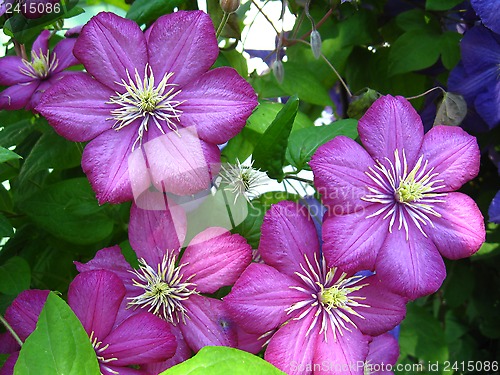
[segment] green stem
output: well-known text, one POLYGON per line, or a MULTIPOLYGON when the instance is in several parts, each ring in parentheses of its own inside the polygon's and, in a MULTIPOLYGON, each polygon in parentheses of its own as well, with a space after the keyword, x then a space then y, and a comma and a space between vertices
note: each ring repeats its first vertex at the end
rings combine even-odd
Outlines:
POLYGON ((227 199, 226 193, 225 193, 224 189, 221 189, 223 197, 227 211, 230 221, 232 228, 234 228, 236 227, 232 214, 229 203, 227 199))
POLYGON ((21 347, 23 344, 23 343, 12 327, 10 325, 0 313, 0 321, 6 328, 11 334, 21 347))
POLYGON ((306 179, 293 175, 287 175, 283 178, 286 179, 290 179, 295 180, 306 183, 312 185, 313 183, 313 181, 306 179))
POLYGON ((224 14, 220 24, 217 30, 216 35, 217 39, 219 37, 229 18, 230 14, 226 12, 224 12, 224 14))

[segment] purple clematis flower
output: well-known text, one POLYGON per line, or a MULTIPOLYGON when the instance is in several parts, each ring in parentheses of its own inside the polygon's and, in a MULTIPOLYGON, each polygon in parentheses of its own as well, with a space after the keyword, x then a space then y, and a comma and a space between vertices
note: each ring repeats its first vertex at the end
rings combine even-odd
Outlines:
POLYGON ((499 18, 500 10, 500 1, 482 0, 471 0, 471 4, 473 8, 485 26, 491 29, 494 33, 500 34, 500 16, 499 18))
POLYGON ((370 337, 381 334, 391 329, 404 318, 406 299, 398 294, 387 291, 376 276, 356 276, 352 273, 346 273, 337 268, 328 267, 320 252, 319 242, 314 224, 306 209, 292 202, 284 201, 272 206, 264 218, 259 251, 266 264, 251 264, 243 273, 227 296, 223 300, 233 319, 247 332, 270 337, 264 358, 288 374, 321 373, 326 363, 331 374, 363 374, 364 364, 368 353, 370 337))
POLYGON ((28 110, 34 109, 38 104, 42 95, 49 87, 53 85, 65 76, 75 76, 82 73, 63 70, 79 63, 72 52, 76 39, 64 39, 57 44, 52 51, 49 50, 48 44, 51 33, 47 30, 43 30, 33 44, 31 52, 31 61, 17 56, 8 56, 0 59, 0 85, 11 86, 0 93, 0 109, 16 110, 24 108, 28 110))
POLYGON ((218 56, 218 46, 212 21, 206 13, 199 11, 181 11, 160 17, 144 34, 135 22, 110 13, 101 13, 91 19, 83 28, 73 51, 90 75, 67 78, 51 89, 43 98, 37 110, 44 115, 59 134, 73 141, 90 141, 83 153, 82 166, 92 185, 100 203, 109 202, 118 203, 130 200, 149 188, 152 183, 157 190, 182 195, 194 194, 209 187, 212 175, 218 171, 220 159, 218 144, 222 144, 239 133, 257 103, 255 91, 234 69, 225 67, 209 70, 218 56))
MULTIPOLYGON (((111 272, 103 270, 80 273, 70 284, 68 294, 68 303, 84 327, 95 350, 100 369, 102 375, 142 375, 150 374, 144 370, 135 370, 127 366, 164 361, 175 353, 177 344, 168 324, 152 314, 145 312, 135 315, 116 324, 117 314, 126 291, 124 286, 118 276, 111 272)), ((40 314, 50 291, 30 290, 20 294, 6 311, 6 318, 23 343, 35 328, 40 314)), ((14 351, 0 371, 0 375, 12 375, 19 351, 14 351)))
POLYGON ((457 259, 469 256, 478 250, 485 238, 483 217, 474 201, 466 195, 454 191, 478 174, 480 155, 476 139, 458 127, 436 126, 424 135, 421 119, 408 101, 401 97, 386 96, 377 100, 359 121, 358 130, 364 148, 350 138, 340 136, 320 147, 310 162, 317 187, 329 211, 323 227, 324 253, 329 265, 352 270, 364 269, 373 270, 395 290, 412 299, 435 292, 441 285, 446 273, 441 255, 451 259, 457 259))
MULTIPOLYGON (((204 296, 200 293, 214 293, 223 286, 232 285, 251 260, 251 248, 241 236, 231 234, 223 228, 209 228, 194 237, 180 257, 180 248, 186 235, 185 216, 182 210, 175 210, 175 204, 169 203, 170 210, 155 211, 142 209, 133 204, 131 211, 129 230, 130 243, 139 258, 139 268, 133 270, 125 260, 117 246, 99 251, 93 260, 85 264, 76 263, 79 272, 95 269, 107 269, 116 273, 123 281, 127 289, 127 297, 122 304, 121 319, 145 311, 149 311, 169 322, 183 352, 176 356, 177 362, 187 359, 191 354, 190 350, 197 351, 207 345, 236 346, 236 328, 231 323, 222 305, 222 301, 204 296)), ((162 370, 175 363, 171 361, 163 366, 162 370)))
POLYGON ((127 366, 145 364, 163 361, 173 356, 177 348, 176 338, 171 332, 169 324, 150 313, 145 312, 132 316, 117 324, 116 320, 119 309, 126 292, 125 288, 119 277, 112 272, 104 270, 97 270, 82 273, 76 276, 69 287, 68 296, 68 303, 82 323, 96 352, 101 374, 106 375, 119 375, 147 374, 147 370, 135 370, 127 366))
POLYGON ((480 116, 488 125, 490 129, 500 124, 500 77, 498 73, 498 66, 500 59, 500 35, 493 32, 481 25, 478 25, 467 31, 461 42, 461 62, 451 72, 448 81, 448 85, 449 91, 455 92, 461 94, 465 99, 470 107, 474 107, 476 111, 480 116))

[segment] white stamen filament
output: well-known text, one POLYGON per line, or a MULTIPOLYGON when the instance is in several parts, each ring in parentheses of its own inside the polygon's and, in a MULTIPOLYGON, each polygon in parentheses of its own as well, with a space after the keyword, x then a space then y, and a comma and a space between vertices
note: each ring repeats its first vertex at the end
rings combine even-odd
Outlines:
MULTIPOLYGON (((90 336, 90 340, 93 347, 96 353, 97 358, 102 367, 103 367, 109 372, 113 374, 117 375, 120 373, 118 372, 113 370, 106 365, 109 363, 118 360, 118 358, 117 357, 105 358, 103 355, 104 351, 109 347, 109 343, 102 347, 101 348, 102 342, 98 340, 98 338, 94 336, 95 332, 93 331, 92 331, 90 336)), ((101 375, 103 375, 102 373, 101 371, 101 375)))
POLYGON ((337 268, 327 269, 325 259, 322 258, 321 267, 315 253, 313 264, 304 254, 305 262, 300 264, 302 272, 294 272, 304 283, 306 287, 300 286, 290 286, 290 288, 306 294, 305 298, 286 309, 287 315, 302 310, 299 315, 292 319, 297 320, 303 319, 306 316, 314 309, 316 309, 313 319, 306 333, 306 337, 319 322, 320 326, 319 334, 323 333, 326 341, 329 326, 333 333, 335 341, 339 333, 342 337, 344 330, 351 331, 350 326, 357 328, 356 324, 352 320, 349 316, 356 316, 364 320, 364 318, 356 309, 360 307, 370 307, 357 301, 365 300, 365 297, 355 296, 351 295, 351 293, 359 290, 369 284, 359 284, 366 277, 360 276, 347 277, 347 274, 343 273, 334 282, 337 268))
POLYGON ((370 215, 366 216, 367 219, 384 214, 383 219, 389 219, 389 230, 391 234, 395 223, 399 231, 404 228, 407 241, 409 237, 408 218, 423 235, 427 237, 423 227, 428 225, 434 227, 431 217, 442 217, 432 206, 436 203, 444 203, 443 197, 448 193, 436 193, 438 189, 445 187, 444 180, 437 178, 439 174, 434 172, 434 168, 428 168, 428 160, 424 160, 424 155, 420 156, 412 170, 408 171, 408 164, 404 150, 401 156, 397 148, 394 153, 394 163, 388 158, 384 158, 385 164, 379 161, 365 173, 373 182, 376 186, 368 187, 369 193, 360 199, 368 202, 382 204, 382 207, 370 215))
POLYGON ((181 91, 176 84, 168 83, 169 79, 173 76, 172 72, 165 74, 159 83, 155 85, 155 78, 152 68, 146 64, 143 79, 136 68, 133 78, 127 70, 127 79, 116 83, 125 89, 124 93, 116 92, 112 97, 105 103, 119 106, 111 111, 111 120, 115 120, 113 127, 117 132, 140 118, 140 124, 137 131, 138 135, 133 147, 134 150, 137 143, 142 144, 142 139, 151 122, 159 129, 162 134, 165 134, 165 130, 162 125, 163 121, 170 130, 175 132, 179 136, 177 124, 180 120, 183 111, 178 108, 176 108, 185 102, 174 99, 181 91))
POLYGON ((195 288, 197 286, 189 281, 196 275, 191 275, 185 279, 181 271, 187 263, 175 266, 176 256, 174 252, 170 250, 163 258, 161 263, 157 265, 157 271, 148 265, 144 259, 139 259, 139 269, 131 271, 137 278, 132 280, 133 285, 141 289, 143 293, 135 297, 129 297, 128 307, 135 307, 148 308, 148 312, 152 313, 175 325, 181 322, 186 323, 187 311, 181 302, 187 300, 191 295, 198 294, 195 288))
POLYGON ((42 51, 41 48, 38 55, 35 50, 30 53, 32 57, 31 62, 23 59, 22 62, 26 68, 21 68, 19 69, 21 73, 31 78, 36 79, 43 79, 47 77, 57 68, 58 64, 58 60, 55 52, 52 52, 52 57, 49 50, 45 55, 42 51))

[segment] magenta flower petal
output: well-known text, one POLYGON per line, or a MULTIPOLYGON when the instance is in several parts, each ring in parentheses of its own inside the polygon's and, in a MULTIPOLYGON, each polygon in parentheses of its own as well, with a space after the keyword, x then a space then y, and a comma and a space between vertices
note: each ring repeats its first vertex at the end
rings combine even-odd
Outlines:
POLYGON ((83 74, 75 74, 66 77, 58 84, 49 89, 43 97, 36 109, 46 118, 58 133, 68 139, 78 142, 89 141, 112 127, 113 122, 109 120, 109 105, 105 103, 113 92, 109 89, 87 75, 83 74))
POLYGON ((247 119, 258 104, 256 95, 251 85, 241 78, 235 70, 227 67, 212 70, 204 74, 184 87, 177 97, 178 101, 185 101, 178 108, 183 111, 182 117, 183 123, 195 126, 200 137, 208 142, 219 144, 226 142, 238 134, 245 124, 247 119))
POLYGON ((13 375, 14 371, 14 367, 16 363, 19 356, 19 351, 16 352, 11 354, 4 363, 2 367, 0 369, 0 375, 13 375))
POLYGON ((238 343, 237 348, 253 354, 256 354, 260 352, 264 346, 266 342, 266 337, 261 337, 261 334, 251 333, 244 331, 238 324, 237 329, 237 333, 238 343))
POLYGON ((8 56, 0 59, 0 85, 11 86, 20 83, 25 83, 29 82, 33 80, 33 78, 20 72, 21 69, 26 69, 22 59, 16 56, 8 56))
MULTIPOLYGON (((375 365, 384 365, 384 367, 380 366, 381 369, 383 368, 388 369, 392 365, 396 364, 399 356, 399 346, 397 341, 394 336, 389 333, 386 333, 374 338, 369 345, 369 351, 366 359, 369 365, 367 366, 374 365, 374 368, 378 368, 379 366, 375 367, 375 365)), ((381 375, 394 375, 393 371, 385 370, 370 373, 372 374, 381 375)))
POLYGON ((334 336, 331 330, 327 334, 327 340, 325 340, 324 335, 318 335, 315 354, 313 360, 317 366, 321 366, 319 371, 314 371, 313 373, 329 374, 336 375, 364 375, 364 369, 363 364, 368 352, 368 337, 363 335, 359 330, 345 331, 343 335, 334 336))
POLYGON ((35 91, 38 87, 40 82, 37 80, 26 83, 17 84, 6 89, 0 92, 0 109, 17 110, 24 108, 30 101, 31 97, 35 91))
MULTIPOLYGON (((122 254, 119 246, 114 246, 109 248, 105 248, 98 251, 93 259, 86 263, 74 262, 79 273, 96 270, 109 270, 119 276, 122 281, 130 279, 130 272, 132 269, 122 254)), ((124 285, 128 290, 127 284, 124 285)))
POLYGON ((358 291, 353 292, 352 295, 364 298, 360 303, 370 307, 360 307, 356 310, 363 318, 354 315, 351 319, 363 333, 373 336, 379 335, 392 329, 403 320, 406 314, 406 301, 399 296, 387 290, 387 286, 380 281, 378 277, 374 275, 363 280, 362 284, 368 284, 358 291))
POLYGON ((316 343, 319 333, 319 327, 316 325, 312 331, 306 334, 315 315, 311 313, 301 320, 290 320, 273 335, 265 353, 264 358, 275 366, 288 374, 302 374, 311 373, 305 370, 305 366, 311 366, 314 358, 316 347, 316 343))
POLYGON ((477 176, 479 171, 480 157, 479 148, 475 137, 471 136, 459 127, 441 126, 436 126, 429 131, 425 136, 421 151, 424 156, 429 162, 428 167, 433 168, 433 173, 439 173, 439 179, 444 180, 442 184, 446 186, 436 191, 444 191, 457 190, 465 183, 477 176))
POLYGON ((234 320, 238 322, 241 327, 248 332, 262 334, 274 329, 287 320, 289 316, 286 309, 295 303, 303 299, 303 293, 289 287, 298 284, 295 280, 281 273, 272 267, 262 264, 251 264, 243 273, 233 287, 231 291, 223 300, 227 308, 234 320))
POLYGON ((402 97, 393 97, 389 95, 380 98, 370 107, 363 117, 359 120, 358 131, 361 141, 370 155, 376 160, 383 161, 386 157, 394 162, 394 154, 395 150, 399 150, 400 154, 404 149, 409 166, 413 165, 417 159, 419 150, 422 143, 424 134, 422 122, 420 117, 416 111, 407 100, 402 97))
POLYGON ((163 361, 173 356, 176 350, 177 343, 174 335, 171 333, 169 324, 155 315, 148 313, 139 313, 128 318, 117 327, 106 337, 105 342, 110 345, 104 352, 106 356, 110 358, 114 357, 119 358, 111 363, 115 366, 125 366, 129 365, 163 361))
POLYGON ((128 169, 128 161, 126 157, 131 151, 136 138, 136 130, 132 127, 127 127, 121 130, 121 137, 116 137, 116 131, 111 129, 104 132, 90 142, 85 148, 82 157, 82 168, 86 174, 96 194, 98 200, 101 205, 106 202, 117 203, 121 203, 132 199, 133 198, 128 169))
POLYGON ((458 259, 470 256, 477 251, 485 240, 485 234, 484 219, 476 203, 471 198, 464 194, 456 192, 446 194, 448 195, 444 199, 445 202, 436 204, 436 210, 441 216, 433 220, 435 228, 429 232, 429 236, 434 242, 441 254, 445 257, 451 259, 458 259))
POLYGON ((351 139, 343 136, 338 136, 324 145, 320 146, 309 163, 314 173, 314 181, 319 193, 322 195, 322 200, 325 205, 329 206, 329 211, 333 214, 348 214, 363 208, 371 203, 359 199, 368 193, 367 186, 373 186, 373 181, 365 174, 366 167, 375 164, 371 156, 357 143, 351 139))
POLYGON ((261 230, 262 234, 258 250, 266 264, 287 275, 292 278, 296 278, 295 272, 300 269, 300 264, 304 262, 304 255, 307 255, 308 259, 314 259, 314 254, 319 252, 319 243, 317 233, 313 222, 305 207, 292 202, 281 202, 272 206, 265 215, 261 230))
POLYGON ((159 374, 167 369, 188 359, 192 356, 192 352, 187 344, 184 339, 181 331, 178 327, 172 326, 171 329, 172 334, 176 337, 177 347, 175 354, 171 358, 166 361, 161 362, 149 363, 142 366, 149 374, 159 374))
POLYGON ((222 301, 198 295, 192 295, 189 299, 185 300, 183 304, 186 309, 189 320, 189 324, 180 324, 179 326, 187 343, 195 352, 200 350, 204 346, 236 346, 236 332, 232 322, 229 320, 227 311, 225 309, 222 301))
POLYGON ((142 78, 144 74, 144 68, 148 60, 148 53, 144 36, 138 25, 134 21, 125 19, 112 13, 102 12, 90 20, 83 28, 74 48, 74 54, 84 65, 87 71, 99 81, 110 88, 121 92, 123 88, 119 85, 123 79, 127 80, 127 71, 132 77, 138 67, 138 73, 142 78))
POLYGON ((56 56, 58 60, 58 64, 56 68, 55 68, 53 72, 56 73, 60 72, 65 69, 71 66, 79 64, 79 62, 73 54, 73 49, 75 45, 77 38, 68 38, 60 41, 54 48, 52 53, 56 56))
POLYGON ((252 259, 252 248, 243 237, 236 234, 232 235, 230 232, 223 228, 209 228, 195 236, 183 254, 181 263, 186 263, 184 270, 184 274, 189 275, 195 275, 189 280, 196 285, 196 289, 202 293, 214 293, 222 287, 231 285, 236 281, 243 271, 250 263, 252 259))
POLYGON ((27 290, 22 292, 18 295, 7 309, 4 316, 7 321, 11 326, 22 341, 24 342, 26 339, 33 331, 36 327, 36 323, 46 301, 49 291, 47 290, 27 290))
POLYGON ((49 49, 49 39, 52 33, 48 30, 43 30, 35 40, 32 46, 32 52, 36 53, 38 55, 42 54, 46 55, 49 49))
POLYGON ((406 240, 404 230, 395 230, 386 240, 379 252, 377 260, 377 273, 388 287, 392 288, 395 292, 399 292, 412 299, 433 293, 440 287, 446 275, 444 263, 433 242, 416 231, 406 240))
POLYGON ((109 334, 113 326, 119 308, 125 293, 125 288, 122 282, 114 273, 104 270, 98 270, 78 274, 69 286, 68 295, 68 303, 81 322, 88 335, 92 335, 102 340, 109 334))
POLYGON ((5 333, 0 334, 0 354, 10 354, 20 350, 20 346, 16 340, 14 338, 9 332, 5 332, 5 333))
POLYGON ((117 375, 115 374, 124 375, 151 375, 146 372, 147 371, 134 369, 132 368, 124 367, 108 365, 104 366, 101 363, 100 368, 100 370, 102 374, 103 375, 117 375))
POLYGON ((347 215, 335 216, 333 215, 325 219, 322 232, 323 238, 323 251, 329 266, 337 266, 346 271, 373 270, 377 257, 377 250, 384 242, 388 234, 388 222, 382 219, 382 215, 366 218, 381 208, 372 204, 365 209, 347 215))
POLYGON ((211 179, 210 171, 204 151, 203 141, 197 135, 193 126, 188 128, 179 129, 178 134, 174 132, 169 132, 163 135, 155 128, 149 129, 148 134, 150 141, 144 144, 144 153, 148 163, 151 176, 152 182, 159 191, 165 191, 180 195, 194 194, 210 187, 211 179))
POLYGON ((129 240, 138 257, 145 259, 148 264, 157 264, 161 262, 166 251, 178 250, 184 242, 187 229, 187 225, 185 212, 171 201, 168 206, 161 210, 144 210, 133 204, 131 208, 129 228, 129 240))
POLYGON ((147 32, 149 61, 156 77, 162 77, 170 72, 174 72, 172 79, 175 84, 183 85, 200 76, 212 66, 216 59, 219 51, 213 23, 208 15, 201 11, 178 11, 178 12, 162 16, 155 22, 147 32))

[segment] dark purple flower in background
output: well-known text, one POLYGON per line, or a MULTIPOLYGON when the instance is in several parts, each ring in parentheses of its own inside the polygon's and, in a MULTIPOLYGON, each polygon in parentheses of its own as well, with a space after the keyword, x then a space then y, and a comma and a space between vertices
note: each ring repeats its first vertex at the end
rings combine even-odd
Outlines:
POLYGON ((448 87, 449 91, 461 94, 465 99, 469 107, 474 107, 476 111, 488 125, 490 129, 500 124, 500 78, 498 65, 500 60, 500 35, 494 33, 483 26, 479 25, 467 31, 461 42, 461 62, 451 72, 448 81, 448 87))
POLYGON ((480 18, 484 25, 490 29, 495 33, 500 34, 500 2, 497 0, 471 0, 471 4, 476 13, 480 18))
POLYGON ((492 222, 500 224, 500 190, 495 196, 490 205, 488 211, 489 221, 492 222))
POLYGON ((405 298, 388 291, 375 275, 367 277, 344 273, 341 269, 328 267, 322 255, 315 227, 306 209, 292 202, 280 202, 269 209, 264 219, 259 250, 265 264, 251 264, 243 273, 227 296, 223 300, 235 321, 247 332, 268 337, 269 341, 264 358, 288 374, 318 373, 307 369, 327 362, 345 369, 333 371, 337 374, 363 374, 363 366, 349 371, 349 364, 363 363, 367 356, 371 335, 379 335, 391 329, 403 319, 405 314, 405 298))
POLYGON ((454 191, 476 176, 479 170, 480 155, 476 139, 458 127, 436 126, 424 135, 421 119, 408 101, 401 97, 384 96, 376 101, 359 121, 358 130, 364 148, 350 138, 339 136, 319 148, 310 162, 317 188, 329 210, 323 226, 324 253, 330 267, 337 266, 346 270, 374 270, 393 290, 413 299, 435 292, 441 285, 446 273, 442 257, 457 259, 469 256, 478 250, 485 238, 484 220, 477 205, 470 197, 454 191))
POLYGON ((212 21, 206 13, 199 11, 181 11, 161 17, 144 33, 135 22, 110 13, 101 13, 91 19, 83 28, 73 51, 90 75, 66 78, 46 94, 37 108, 60 135, 77 142, 90 141, 83 153, 82 166, 90 181, 100 203, 109 202, 118 203, 133 199, 133 184, 147 180, 145 190, 151 182, 157 190, 182 195, 194 194, 209 187, 213 173, 217 173, 221 155, 217 144, 222 144, 239 133, 257 103, 255 91, 234 69, 226 67, 209 70, 216 60, 219 50, 212 21), (132 154, 143 162, 137 170, 129 170, 129 158, 132 154), (140 172, 145 172, 151 177, 143 176, 140 172))
POLYGON ((24 108, 28 110, 34 109, 38 104, 43 93, 49 88, 65 76, 75 76, 82 73, 63 70, 79 63, 72 52, 76 39, 64 39, 57 44, 51 52, 48 47, 49 39, 51 34, 49 30, 44 30, 38 37, 33 44, 31 52, 31 59, 29 61, 17 56, 8 56, 0 59, 0 85, 9 86, 8 88, 0 92, 0 109, 16 110, 24 108))
MULTIPOLYGON (((179 362, 190 357, 190 351, 185 350, 186 346, 192 350, 197 351, 207 345, 237 346, 236 327, 231 323, 221 301, 201 295, 214 293, 223 286, 232 285, 251 260, 251 248, 243 237, 231 234, 223 228, 209 228, 194 237, 180 258, 180 249, 186 234, 185 215, 182 209, 176 209, 174 204, 169 203, 170 210, 144 210, 132 205, 129 229, 130 244, 139 258, 139 268, 133 270, 122 255, 118 247, 100 250, 93 260, 85 264, 77 263, 77 269, 81 272, 96 269, 107 269, 116 273, 123 281, 127 289, 127 295, 122 304, 121 319, 145 311, 150 311, 172 325, 172 330, 177 337, 180 347, 185 354, 176 357, 179 362)), ((175 364, 172 361, 160 368, 175 364)))

